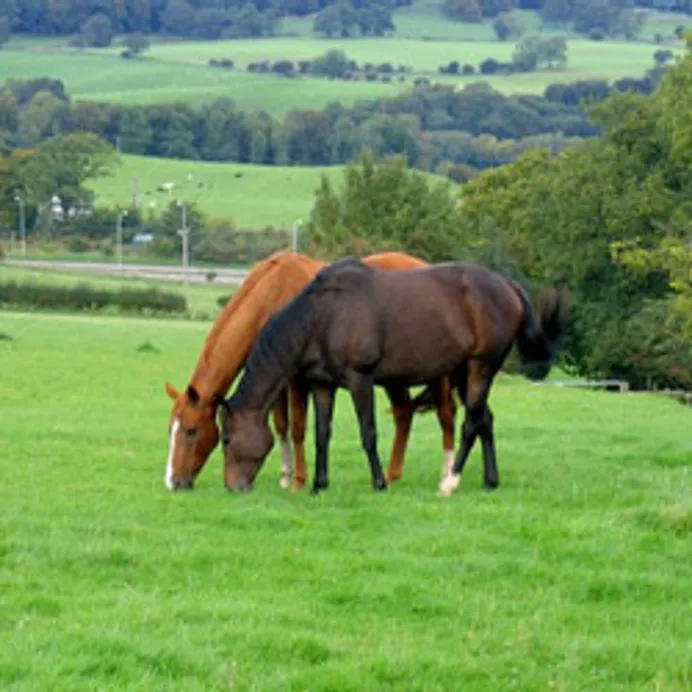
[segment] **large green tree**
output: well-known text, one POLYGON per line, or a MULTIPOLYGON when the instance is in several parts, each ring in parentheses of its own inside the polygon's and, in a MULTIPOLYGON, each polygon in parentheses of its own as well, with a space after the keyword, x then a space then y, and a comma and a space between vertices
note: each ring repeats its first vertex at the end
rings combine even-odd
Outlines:
POLYGON ((671 314, 670 285, 686 287, 677 267, 691 239, 689 221, 692 210, 692 183, 690 145, 692 141, 692 59, 688 56, 665 76, 660 90, 651 96, 618 94, 592 109, 592 116, 604 129, 600 139, 551 157, 547 152, 528 152, 513 164, 485 173, 463 187, 462 202, 464 234, 475 243, 475 255, 533 284, 566 283, 575 294, 575 316, 567 354, 569 362, 583 374, 621 376, 638 385, 686 383, 679 373, 692 368, 692 350, 678 327, 672 331, 663 316, 671 314), (613 249, 622 248, 647 252, 623 257, 613 249))
POLYGON ((388 161, 377 163, 371 154, 366 152, 355 162, 346 167, 342 187, 336 190, 326 176, 322 178, 308 226, 309 249, 320 256, 331 257, 347 254, 361 255, 386 249, 406 251, 431 261, 459 257, 464 252, 459 234, 457 206, 452 187, 448 183, 432 181, 429 176, 409 169, 403 157, 396 157, 388 161))

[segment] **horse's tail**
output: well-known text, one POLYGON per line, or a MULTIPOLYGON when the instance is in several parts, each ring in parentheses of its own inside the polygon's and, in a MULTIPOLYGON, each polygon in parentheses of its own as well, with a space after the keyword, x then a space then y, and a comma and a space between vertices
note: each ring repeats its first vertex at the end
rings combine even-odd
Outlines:
POLYGON ((510 284, 522 303, 523 317, 516 339, 517 346, 522 363, 522 372, 531 379, 537 380, 544 379, 550 370, 559 343, 566 331, 569 321, 571 301, 567 288, 548 288, 540 290, 534 308, 523 288, 511 280, 510 284))

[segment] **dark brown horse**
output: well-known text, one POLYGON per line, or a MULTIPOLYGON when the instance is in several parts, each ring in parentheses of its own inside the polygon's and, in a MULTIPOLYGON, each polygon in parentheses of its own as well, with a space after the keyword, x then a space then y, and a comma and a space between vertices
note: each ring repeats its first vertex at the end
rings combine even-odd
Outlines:
POLYGON ((435 395, 442 377, 449 376, 465 408, 461 445, 453 466, 439 487, 445 495, 453 492, 476 437, 480 437, 483 449, 485 488, 492 489, 499 485, 493 437, 493 418, 487 403, 490 386, 515 341, 523 362, 540 365, 533 375, 542 378, 548 373, 567 320, 569 297, 561 290, 545 289, 533 309, 522 287, 482 267, 463 263, 449 263, 418 270, 384 273, 348 257, 320 271, 312 282, 266 325, 252 351, 239 387, 221 412, 229 484, 236 490, 249 490, 273 443, 266 417, 290 377, 301 377, 312 389, 316 410, 316 468, 312 493, 328 488, 328 453, 335 389, 341 387, 349 389, 359 420, 361 440, 369 462, 375 490, 387 488, 377 451, 373 385, 400 386, 427 384, 435 395))

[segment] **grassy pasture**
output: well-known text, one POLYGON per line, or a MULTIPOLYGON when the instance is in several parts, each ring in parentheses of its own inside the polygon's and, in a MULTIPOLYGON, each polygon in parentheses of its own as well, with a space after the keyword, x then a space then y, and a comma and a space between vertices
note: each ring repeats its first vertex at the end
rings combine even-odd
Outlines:
POLYGON ((89 183, 99 205, 128 205, 132 199, 133 191, 137 191, 141 204, 158 213, 174 199, 181 199, 198 204, 205 213, 222 218, 234 219, 239 227, 259 228, 269 226, 289 228, 299 218, 310 213, 321 176, 324 172, 335 182, 340 179, 344 167, 282 167, 189 161, 124 155, 112 176, 93 180, 89 183), (157 186, 164 182, 174 182, 176 186, 172 193, 156 191, 157 186))
MULTIPOLYGON (((340 394, 332 450, 332 488, 319 500, 279 490, 277 454, 269 459, 254 494, 234 497, 223 491, 218 451, 191 494, 169 494, 162 485, 169 406, 162 382, 186 383, 209 323, 4 313, 0 321, 0 601, 0 685, 3 689, 294 690, 688 690, 692 682, 692 451, 689 409, 655 397, 553 390, 502 377, 493 394, 502 487, 493 496, 482 492, 478 451, 474 453, 458 495, 445 501, 434 492, 441 461, 439 434, 433 415, 416 420, 404 479, 382 496, 372 493, 349 402, 340 394), (159 351, 138 351, 148 341, 159 351)), ((391 441, 392 425, 381 400, 379 421, 383 453, 391 441)))

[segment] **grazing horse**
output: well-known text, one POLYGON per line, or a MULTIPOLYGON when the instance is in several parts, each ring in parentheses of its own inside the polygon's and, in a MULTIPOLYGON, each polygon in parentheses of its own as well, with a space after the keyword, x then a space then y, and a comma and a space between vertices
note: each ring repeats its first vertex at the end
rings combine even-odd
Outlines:
MULTIPOLYGON (((298 294, 326 264, 305 256, 285 251, 275 254, 256 265, 217 318, 208 335, 187 388, 180 393, 167 382, 166 391, 174 401, 169 422, 169 450, 164 480, 169 489, 191 488, 195 479, 218 442, 219 434, 216 419, 217 403, 226 393, 244 366, 251 349, 262 328, 272 315, 298 294)), ((295 486, 302 489, 306 478, 304 443, 308 391, 295 383, 282 389, 273 403, 274 423, 281 440, 282 486, 288 487, 293 466, 287 434, 289 425, 288 409, 289 395, 291 410, 290 424, 295 453, 295 486)), ((396 431, 387 478, 392 482, 402 475, 403 459, 416 405, 411 400, 407 388, 394 385, 388 390, 396 426, 396 431)), ((446 468, 453 461, 455 405, 449 384, 446 380, 435 393, 435 404, 442 429, 446 468)), ((397 270, 428 266, 425 262, 403 253, 387 252, 366 257, 363 261, 384 270, 397 270)))
POLYGON ((387 486, 377 453, 374 405, 374 385, 401 387, 438 381, 448 375, 466 409, 460 449, 449 472, 443 479, 439 489, 448 496, 457 488, 465 461, 477 436, 482 440, 485 488, 492 489, 499 485, 493 437, 493 418, 487 403, 490 386, 515 341, 523 362, 539 364, 533 375, 546 377, 568 320, 569 297, 565 290, 544 289, 534 310, 522 287, 484 268, 467 263, 449 263, 408 271, 384 273, 350 257, 322 270, 310 284, 265 326, 251 353, 238 388, 221 412, 225 452, 232 488, 248 491, 273 443, 267 423, 268 413, 290 377, 304 379, 312 389, 316 410, 316 465, 312 493, 328 488, 328 453, 335 388, 348 388, 358 416, 362 444, 369 461, 374 489, 383 490, 387 486))

